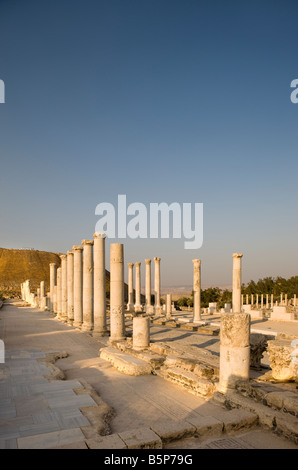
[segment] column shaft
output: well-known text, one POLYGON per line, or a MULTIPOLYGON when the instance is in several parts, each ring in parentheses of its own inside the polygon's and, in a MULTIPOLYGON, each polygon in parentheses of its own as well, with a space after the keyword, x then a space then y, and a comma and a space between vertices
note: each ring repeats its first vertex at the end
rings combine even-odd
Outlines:
POLYGON ((83 293, 82 289, 83 283, 83 261, 82 259, 83 247, 79 245, 73 246, 74 260, 74 319, 73 326, 80 328, 82 326, 83 318, 83 303, 82 305, 83 293))
POLYGON ((68 251, 67 254, 67 303, 68 317, 68 321, 71 325, 72 324, 74 320, 74 255, 73 251, 68 251))
POLYGON ((82 240, 82 244, 84 248, 83 253, 83 319, 82 330, 87 331, 91 331, 93 328, 93 248, 94 240, 82 240))
POLYGON ((104 232, 96 232, 94 235, 94 325, 93 336, 103 336, 106 331, 106 281, 105 258, 105 240, 106 236, 104 232))
POLYGON ((110 342, 124 340, 125 336, 124 307, 124 259, 123 244, 115 243, 110 245, 110 342))
POLYGON ((239 253, 234 253, 233 256, 233 281, 232 302, 232 307, 233 313, 240 313, 241 311, 241 259, 243 255, 239 253))
POLYGON ((194 323, 201 320, 201 260, 196 259, 191 261, 193 261, 193 289, 194 293, 193 304, 193 321, 194 323))

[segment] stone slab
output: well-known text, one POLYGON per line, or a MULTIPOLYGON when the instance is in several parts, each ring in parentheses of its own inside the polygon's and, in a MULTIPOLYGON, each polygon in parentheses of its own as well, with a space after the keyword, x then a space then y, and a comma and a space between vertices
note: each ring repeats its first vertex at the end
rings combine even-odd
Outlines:
POLYGON ((124 441, 128 449, 162 449, 162 442, 159 436, 155 433, 148 427, 143 427, 137 429, 119 433, 120 438, 124 441))
POLYGON ((141 375, 146 375, 151 374, 152 370, 150 364, 143 361, 137 358, 124 353, 123 352, 111 347, 107 347, 100 350, 100 358, 110 362, 118 371, 128 375, 136 376, 141 375))
POLYGON ((151 428, 162 440, 164 442, 169 442, 173 440, 176 440, 193 435, 196 429, 194 425, 186 421, 163 420, 152 424, 151 428))
POLYGON ((223 431, 223 427, 224 425, 222 420, 209 416, 202 416, 196 415, 198 416, 190 416, 187 420, 191 425, 195 427, 197 434, 201 437, 214 436, 221 435, 223 431))
POLYGON ((90 449, 127 449, 127 447, 123 440, 120 438, 118 434, 111 434, 113 435, 104 436, 100 436, 96 438, 86 440, 87 447, 90 449))

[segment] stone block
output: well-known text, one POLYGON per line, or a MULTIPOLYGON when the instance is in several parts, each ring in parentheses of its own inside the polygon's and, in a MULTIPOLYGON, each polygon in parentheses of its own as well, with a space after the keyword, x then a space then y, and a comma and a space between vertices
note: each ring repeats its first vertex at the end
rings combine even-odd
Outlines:
POLYGON ((87 439, 86 442, 88 448, 91 449, 126 449, 127 447, 123 440, 120 438, 118 434, 111 434, 113 435, 101 436, 91 439, 87 439))
POLYGON ((162 421, 155 423, 151 425, 151 429, 161 438, 163 442, 169 442, 175 440, 177 440, 193 435, 196 429, 194 425, 186 421, 178 421, 162 420, 162 421))
POLYGON ((162 449, 162 442, 159 436, 148 427, 143 427, 133 430, 119 433, 119 437, 123 440, 126 445, 128 449, 162 449))
POLYGON ((146 375, 151 374, 152 369, 149 363, 147 363, 137 358, 124 353, 123 352, 111 347, 107 347, 100 350, 100 358, 110 362, 118 371, 128 375, 136 376, 141 375, 146 375))
POLYGON ((223 421, 220 420, 211 416, 201 416, 192 416, 188 418, 187 417, 187 421, 196 428, 196 432, 200 437, 219 436, 223 431, 223 421))

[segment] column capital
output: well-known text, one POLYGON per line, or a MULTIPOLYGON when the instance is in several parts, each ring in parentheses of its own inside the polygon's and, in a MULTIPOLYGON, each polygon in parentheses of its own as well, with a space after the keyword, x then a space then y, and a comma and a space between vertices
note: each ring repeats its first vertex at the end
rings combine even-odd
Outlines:
POLYGON ((131 268, 133 268, 134 264, 135 263, 128 263, 128 267, 131 268))
POLYGON ((82 240, 82 242, 81 242, 83 246, 86 246, 91 245, 91 247, 94 243, 94 240, 84 240, 86 239, 82 240))
POLYGON ((97 238, 98 238, 101 239, 99 238, 105 239, 106 237, 106 236, 105 232, 95 232, 93 236, 95 240, 97 238))
POLYGON ((55 263, 49 263, 50 268, 51 267, 54 267, 58 265, 55 263))
POLYGON ((197 265, 200 265, 201 264, 201 260, 199 259, 193 259, 192 262, 197 265))
POLYGON ((145 259, 145 264, 147 265, 151 265, 151 259, 145 259))
POLYGON ((61 254, 60 257, 61 260, 65 260, 67 257, 67 255, 65 254, 61 254))
POLYGON ((67 255, 73 255, 73 251, 72 250, 68 250, 67 253, 67 255))
POLYGON ((232 257, 233 255, 233 258, 242 258, 243 256, 243 254, 241 253, 233 253, 232 257))
POLYGON ((73 252, 78 252, 83 251, 83 246, 79 245, 73 245, 73 249, 72 247, 73 252))
POLYGON ((159 257, 154 257, 154 261, 156 262, 160 262, 161 258, 159 257))
POLYGON ((138 267, 140 267, 141 263, 142 262, 135 262, 135 266, 138 267))

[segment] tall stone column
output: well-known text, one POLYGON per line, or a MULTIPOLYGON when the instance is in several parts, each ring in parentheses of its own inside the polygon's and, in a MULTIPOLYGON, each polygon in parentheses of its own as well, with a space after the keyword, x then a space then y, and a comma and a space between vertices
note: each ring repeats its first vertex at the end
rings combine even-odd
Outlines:
POLYGON ((135 312, 140 311, 142 311, 141 298, 141 275, 140 268, 141 264, 140 262, 136 262, 135 265, 135 297, 136 295, 135 302, 135 312))
POLYGON ((67 256, 66 254, 62 254, 61 256, 60 254, 61 262, 62 273, 61 276, 61 312, 60 319, 63 321, 67 321, 67 256))
POLYGON ((219 383, 218 388, 220 392, 225 393, 229 388, 234 389, 238 380, 249 380, 250 360, 250 314, 236 312, 238 313, 226 313, 221 315, 220 336, 220 366, 219 383))
POLYGON ((79 328, 82 326, 83 318, 83 260, 82 256, 83 252, 83 246, 79 245, 74 245, 72 250, 74 254, 74 319, 73 326, 79 328))
POLYGON ((128 263, 128 300, 127 309, 129 312, 133 312, 134 310, 133 288, 133 269, 134 263, 128 263))
POLYGON ((256 304, 258 310, 259 302, 259 296, 260 295, 256 294, 256 304))
POLYGON ((266 294, 266 309, 269 309, 269 294, 266 294))
POLYGON ((171 318, 172 306, 172 298, 171 294, 167 294, 166 297, 166 319, 170 319, 171 318))
POLYGON ((262 293, 261 295, 261 309, 263 309, 264 305, 264 297, 262 293))
POLYGON ((82 331, 92 331, 93 327, 93 250, 94 240, 82 240, 83 250, 83 318, 82 331))
POLYGON ((254 300, 254 296, 255 295, 251 294, 251 306, 253 306, 254 300))
POLYGON ((193 259, 195 260, 192 260, 194 266, 193 267, 193 289, 194 293, 193 304, 193 323, 197 322, 201 320, 201 260, 197 259, 193 259))
POLYGON ((68 250, 70 251, 67 251, 67 302, 68 320, 68 324, 72 324, 74 320, 74 255, 73 251, 68 250))
POLYGON ((246 294, 246 305, 248 305, 249 301, 249 296, 250 295, 246 294))
POLYGON ((110 244, 110 340, 111 342, 124 340, 125 338, 124 303, 124 257, 123 244, 117 243, 110 244))
POLYGON ((241 311, 241 259, 243 255, 244 254, 238 253, 234 253, 233 256, 233 281, 232 302, 232 309, 233 313, 240 313, 241 311))
POLYGON ((39 307, 41 310, 45 310, 46 308, 46 296, 45 285, 45 281, 41 281, 40 283, 39 298, 39 307))
POLYGON ((146 306, 146 311, 149 313, 151 313, 151 259, 145 259, 146 269, 146 281, 145 288, 146 306))
POLYGON ((274 296, 275 295, 271 294, 271 306, 272 310, 274 306, 274 296))
POLYGON ((157 257, 154 257, 155 268, 154 269, 154 280, 155 300, 155 313, 157 314, 161 313, 160 294, 160 262, 161 258, 157 257))
POLYGON ((56 285, 54 285, 53 292, 53 312, 56 316, 57 312, 57 270, 56 272, 56 285))
POLYGON ((56 263, 50 263, 50 312, 54 313, 54 286, 56 285, 57 279, 57 267, 56 263))
POLYGON ((57 318, 59 319, 61 315, 62 310, 62 306, 61 302, 62 298, 61 293, 62 295, 62 288, 61 290, 62 284, 61 286, 62 274, 62 268, 60 267, 58 268, 57 269, 57 296, 56 294, 57 300, 57 318))
POLYGON ((103 336, 106 332, 106 281, 105 258, 105 244, 106 234, 103 232, 95 232, 93 238, 94 236, 94 323, 93 336, 97 337, 103 336))

